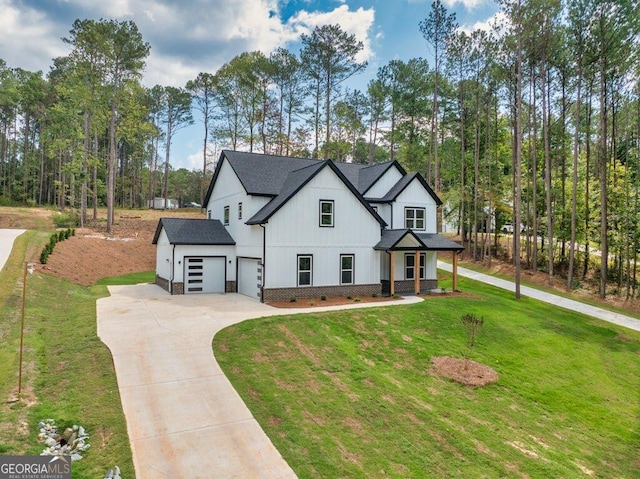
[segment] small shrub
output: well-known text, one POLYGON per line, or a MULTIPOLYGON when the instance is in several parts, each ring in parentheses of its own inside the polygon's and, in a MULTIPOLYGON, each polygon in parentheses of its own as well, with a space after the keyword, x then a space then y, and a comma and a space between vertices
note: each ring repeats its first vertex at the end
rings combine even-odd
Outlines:
POLYGON ((73 212, 66 213, 59 213, 53 216, 53 221, 57 228, 62 228, 76 227, 79 223, 79 217, 77 213, 73 212))
POLYGON ((398 294, 394 294, 393 297, 395 299, 399 299, 400 297, 400 295, 398 294))
POLYGON ((356 303, 361 301, 361 298, 357 297, 353 298, 353 301, 356 302, 356 303))
POLYGON ((297 301, 297 298, 295 297, 291 297, 290 299, 291 300, 289 301, 293 303, 297 301))
POLYGON ((44 265, 45 264, 47 264, 49 253, 46 248, 41 252, 40 257, 40 263, 44 265))
POLYGON ((65 235, 64 230, 62 230, 57 233, 58 238, 58 242, 64 241, 64 239, 66 239, 65 235))
POLYGON ((352 300, 353 299, 352 296, 347 296, 346 299, 348 300, 352 300))
POLYGON ((480 330, 484 324, 484 318, 480 317, 479 319, 474 313, 468 313, 463 315, 460 319, 463 326, 465 330, 466 335, 466 339, 467 353, 469 353, 474 346, 476 342, 477 336, 480 330))
POLYGON ((326 301, 327 297, 324 295, 323 295, 320 297, 321 301, 326 301))
POLYGON ((373 293, 372 296, 373 298, 377 298, 378 297, 377 293, 373 293))

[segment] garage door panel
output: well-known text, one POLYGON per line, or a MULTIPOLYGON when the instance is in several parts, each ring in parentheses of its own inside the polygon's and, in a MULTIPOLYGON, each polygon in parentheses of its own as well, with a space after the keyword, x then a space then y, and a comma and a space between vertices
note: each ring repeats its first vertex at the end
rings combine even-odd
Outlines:
POLYGON ((185 257, 185 282, 184 287, 185 294, 204 293, 213 293, 224 292, 226 279, 225 274, 225 257, 185 257))
POLYGON ((259 259, 239 258, 238 261, 238 293, 257 299, 260 299, 260 290, 262 282, 262 267, 259 259))

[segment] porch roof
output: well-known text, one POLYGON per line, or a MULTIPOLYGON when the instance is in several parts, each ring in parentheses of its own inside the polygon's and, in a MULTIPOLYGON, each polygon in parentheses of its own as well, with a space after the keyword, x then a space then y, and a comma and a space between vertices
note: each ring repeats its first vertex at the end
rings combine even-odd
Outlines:
POLYGON ((413 251, 417 250, 422 251, 462 251, 464 247, 444 236, 438 234, 426 233, 417 233, 410 229, 383 229, 380 242, 373 249, 385 251, 413 251))

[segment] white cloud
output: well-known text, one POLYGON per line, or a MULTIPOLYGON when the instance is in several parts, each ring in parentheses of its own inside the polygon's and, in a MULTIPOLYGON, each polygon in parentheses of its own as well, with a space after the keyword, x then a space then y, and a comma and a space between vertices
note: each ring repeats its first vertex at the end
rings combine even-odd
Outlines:
POLYGON ((317 26, 329 24, 339 24, 344 31, 355 36, 357 40, 363 42, 364 47, 356 59, 360 62, 368 60, 374 56, 369 35, 369 32, 374 22, 375 12, 374 8, 366 9, 361 7, 354 11, 350 11, 348 5, 344 4, 330 12, 313 12, 301 11, 289 20, 288 24, 297 32, 300 34, 304 33, 308 34, 317 26))
POLYGON ((469 34, 475 30, 482 30, 488 32, 499 30, 507 24, 508 20, 507 16, 501 11, 499 11, 487 19, 483 21, 476 21, 473 25, 469 26, 468 25, 459 27, 461 30, 469 34))
MULTIPOLYGON (((442 0, 442 2, 446 7, 452 8, 458 4, 462 5, 466 10, 471 10, 481 5, 486 4, 491 2, 484 0, 442 0)), ((431 0, 408 0, 408 3, 427 3, 431 4, 431 0)))
POLYGON ((296 43, 302 33, 310 33, 314 27, 326 24, 338 24, 347 32, 354 35, 364 46, 357 59, 363 61, 374 57, 372 42, 375 12, 374 8, 352 10, 342 1, 332 12, 301 11, 286 21, 282 20, 279 10, 280 0, 205 0, 182 2, 171 0, 108 0, 102 3, 91 0, 64 0, 52 2, 46 10, 38 0, 0 0, 0 56, 11 67, 48 71, 54 57, 66 55, 71 49, 60 40, 68 35, 74 20, 78 18, 112 18, 116 20, 134 20, 144 38, 152 46, 144 76, 144 85, 151 86, 156 84, 182 86, 200 72, 214 72, 235 56, 245 51, 260 50, 267 54, 279 46, 290 47, 296 43))
POLYGON ((13 0, 0 0, 0 51, 0 58, 4 60, 9 67, 20 68, 33 71, 41 70, 46 74, 52 58, 68 54, 69 50, 57 34, 55 24, 49 20, 45 14, 34 9, 16 6, 13 0))
POLYGON ((486 0, 443 0, 443 4, 448 7, 451 8, 457 4, 461 4, 466 10, 471 10, 483 4, 487 3, 486 0))

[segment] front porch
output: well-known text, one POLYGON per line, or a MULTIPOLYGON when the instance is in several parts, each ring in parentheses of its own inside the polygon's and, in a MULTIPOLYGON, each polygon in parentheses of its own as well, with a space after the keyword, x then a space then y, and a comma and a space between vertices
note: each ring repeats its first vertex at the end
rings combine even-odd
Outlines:
POLYGON ((457 290, 457 255, 465 248, 449 239, 438 234, 417 233, 409 229, 401 230, 384 230, 381 241, 375 248, 381 252, 381 275, 382 293, 392 296, 396 294, 423 294, 438 288, 437 275, 437 252, 442 251, 450 251, 452 255, 453 291, 457 290))

